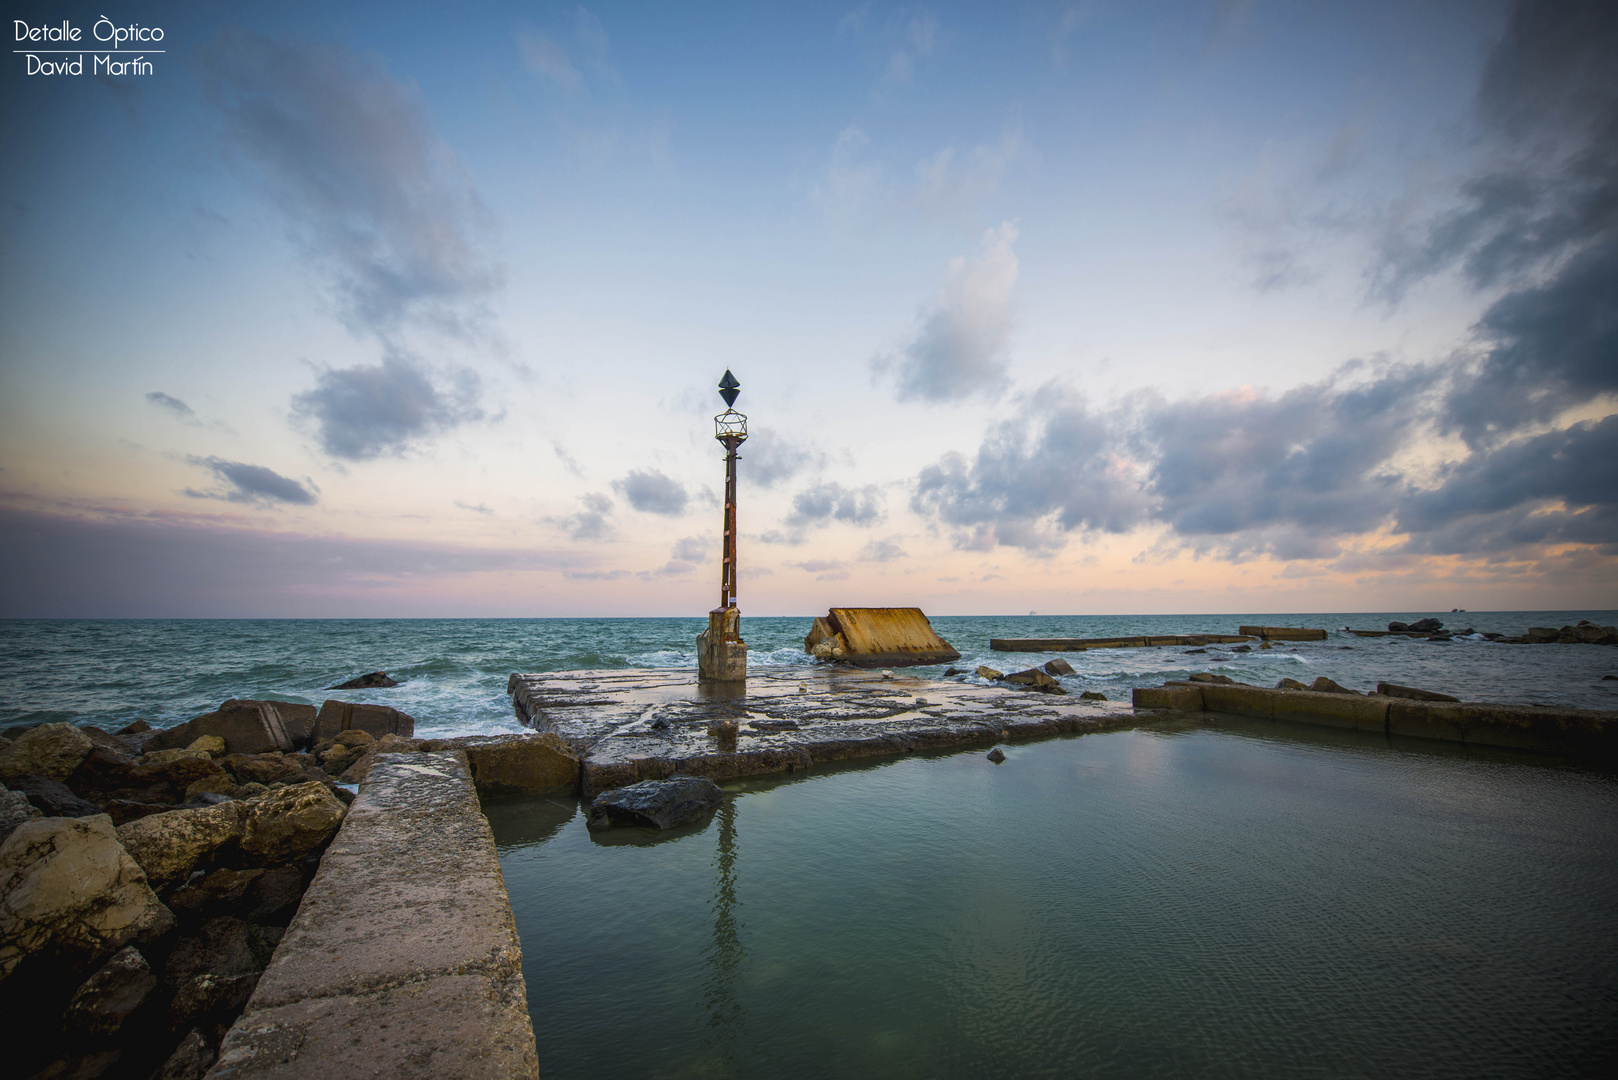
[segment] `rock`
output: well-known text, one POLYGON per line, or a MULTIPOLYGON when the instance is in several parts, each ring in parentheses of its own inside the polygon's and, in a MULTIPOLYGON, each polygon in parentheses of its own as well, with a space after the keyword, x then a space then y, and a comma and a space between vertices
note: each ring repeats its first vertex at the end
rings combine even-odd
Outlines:
POLYGON ((152 1075, 151 1080, 202 1080, 216 1059, 215 1049, 199 1030, 191 1029, 160 1068, 152 1075))
MULTIPOLYGON (((310 743, 313 729, 317 716, 317 707, 307 704, 275 701, 264 703, 272 705, 293 748, 304 748, 310 743)), ((224 704, 237 704, 237 700, 233 699, 224 704)))
POLYGON ((988 760, 996 764, 1003 763, 1006 759, 1006 754, 998 747, 994 747, 986 756, 988 760))
POLYGON ((1422 633, 1432 633, 1441 629, 1443 625, 1441 621, 1429 617, 1417 621, 1408 625, 1408 631, 1422 633))
POLYGON ((311 739, 317 745, 333 738, 341 732, 357 729, 365 731, 377 738, 387 734, 413 736, 414 724, 412 717, 388 706, 344 702, 329 698, 320 708, 311 733, 311 739))
POLYGON ((284 932, 279 928, 257 926, 235 917, 221 916, 209 920, 194 934, 180 937, 174 944, 165 969, 165 978, 176 987, 181 987, 201 974, 226 977, 256 974, 264 970, 284 932))
POLYGON ((388 677, 386 673, 381 671, 377 671, 348 680, 340 684, 327 688, 331 690, 348 690, 397 687, 398 682, 388 677))
POLYGON ((158 888, 183 879, 193 870, 202 868, 219 856, 232 850, 243 837, 249 804, 231 801, 203 809, 177 809, 132 820, 118 827, 116 836, 158 888))
POLYGON ((964 670, 952 666, 945 669, 943 673, 943 677, 951 677, 957 675, 965 674, 964 670))
POLYGON ((1410 626, 1403 622, 1395 621, 1387 624, 1387 630, 1391 633, 1402 633, 1410 630, 1410 626))
POLYGON ((1105 701, 1110 700, 1104 693, 1086 690, 1082 692, 1080 696, 1082 700, 1105 701))
POLYGON ((615 824, 627 824, 653 827, 664 830, 701 819, 720 805, 723 798, 720 788, 707 778, 678 775, 662 780, 650 780, 603 792, 593 802, 587 824, 589 828, 599 829, 615 824))
POLYGON ((104 809, 116 827, 141 818, 175 809, 174 805, 127 799, 112 799, 107 802, 104 809))
POLYGON ((1281 690, 1309 690, 1308 686, 1300 681, 1288 677, 1284 677, 1276 683, 1274 689, 1281 690))
POLYGON ((215 735, 223 740, 229 753, 253 754, 276 750, 285 751, 292 749, 292 742, 282 721, 275 702, 232 700, 223 704, 218 711, 202 715, 168 730, 159 732, 147 745, 148 751, 187 747, 202 735, 215 735))
POLYGON ((211 756, 218 756, 226 753, 226 744, 224 739, 216 735, 203 735, 196 739, 185 748, 191 750, 199 750, 211 756))
POLYGON ((1054 676, 1069 675, 1075 674, 1075 669, 1063 658, 1054 658, 1043 665, 1043 670, 1047 673, 1054 676))
POLYGON ((225 1026, 241 1013, 259 980, 261 971, 231 976, 203 973, 177 984, 170 1006, 169 1019, 171 1028, 179 1029, 193 1024, 206 1027, 225 1026))
POLYGON ((138 759, 130 774, 134 783, 150 788, 155 785, 165 785, 175 797, 183 797, 183 793, 196 781, 225 775, 223 768, 204 752, 180 749, 148 753, 138 759))
MULTIPOLYGON (((363 754, 351 765, 337 777, 343 783, 359 785, 366 779, 375 760, 382 754, 397 753, 415 753, 423 745, 425 741, 394 735, 386 735, 365 748, 363 754)), ((553 736, 556 740, 560 742, 559 737, 553 736)))
POLYGON ((346 813, 346 806, 324 785, 317 782, 305 783, 272 790, 243 804, 248 811, 240 846, 244 854, 265 864, 283 864, 302 857, 324 846, 338 830, 346 813))
POLYGON ((1244 644, 1235 646, 1231 651, 1237 653, 1247 653, 1252 651, 1252 647, 1244 644))
POLYGON ((74 791, 87 796, 104 795, 133 788, 150 786, 150 781, 143 781, 136 774, 138 759, 125 748, 95 744, 66 781, 74 791))
POLYGON ((10 778, 6 783, 10 790, 24 794, 29 802, 47 817, 86 817, 101 814, 101 809, 81 798, 60 781, 41 775, 30 775, 10 778))
POLYGON ((1039 668, 1032 668, 1003 677, 1003 682, 1029 687, 1040 692, 1065 695, 1066 691, 1056 680, 1039 668))
POLYGON ((1459 702, 1459 698, 1441 693, 1383 682, 1379 682, 1375 691, 1379 695, 1424 701, 1459 702))
POLYGON ((1260 649, 1265 650, 1269 650, 1273 648, 1272 643, 1268 640, 1263 640, 1260 645, 1260 649))
POLYGON ((65 723, 41 724, 24 732, 9 745, 0 749, 0 778, 8 781, 15 777, 37 774, 65 782, 93 748, 92 740, 73 725, 65 723))
POLYGON ((273 753, 246 755, 232 754, 219 759, 219 764, 233 775, 239 784, 256 783, 266 784, 300 775, 303 770, 302 764, 293 756, 273 753))
POLYGON ((1618 681, 1618 675, 1610 674, 1606 674, 1602 676, 1601 681, 1618 681))
POLYGON ((157 987, 157 980, 143 955, 133 947, 125 946, 87 980, 74 994, 63 1016, 63 1025, 71 1035, 113 1036, 157 987))
POLYGON ((733 719, 717 721, 706 729, 708 735, 714 737, 721 747, 735 748, 739 732, 739 723, 733 719))
POLYGON ((1189 674, 1189 680, 1193 682, 1232 684, 1236 681, 1225 675, 1202 672, 1189 674))
POLYGON ((368 730, 355 728, 341 731, 330 740, 334 744, 353 749, 362 749, 368 747, 376 741, 376 737, 371 734, 368 730))
POLYGON ((147 721, 138 719, 118 730, 117 735, 133 735, 145 733, 153 730, 152 726, 147 721))
POLYGON ((0 845, 4 842, 17 827, 25 822, 42 816, 38 808, 34 807, 25 794, 7 789, 0 789, 0 845))
POLYGON ((200 922, 223 915, 231 915, 253 922, 241 909, 246 905, 247 892, 255 882, 266 874, 266 870, 255 868, 243 869, 222 868, 214 870, 174 891, 167 899, 167 905, 181 921, 200 922))
POLYGON ((120 845, 118 836, 107 816, 83 818, 46 818, 22 823, 0 847, 0 981, 8 977, 24 959, 40 953, 80 967, 98 964, 133 940, 153 940, 175 925, 173 915, 159 902, 138 862, 120 845))
POLYGON ((1004 674, 990 667, 985 665, 977 667, 975 673, 978 677, 992 681, 999 680, 1004 678, 1004 674))
POLYGON ((110 1074, 123 1056, 123 1051, 118 1048, 85 1054, 77 1054, 59 1057, 43 1069, 34 1073, 30 1080, 93 1080, 110 1074))
POLYGON ((1309 685, 1308 689, 1315 692, 1346 694, 1357 694, 1358 692, 1342 686, 1326 676, 1319 676, 1309 685))
POLYGON ((222 771, 218 774, 202 778, 189 784, 185 789, 184 796, 186 802, 196 801, 200 796, 210 794, 231 795, 237 786, 229 776, 222 771))
POLYGON ((479 737, 421 742, 418 749, 425 751, 461 749, 466 752, 478 791, 498 794, 566 789, 577 790, 580 784, 579 761, 557 734, 547 732, 513 736, 479 737))
POLYGON ((1207 648, 1193 648, 1195 649, 1185 650, 1183 654, 1184 655, 1207 654, 1207 648))

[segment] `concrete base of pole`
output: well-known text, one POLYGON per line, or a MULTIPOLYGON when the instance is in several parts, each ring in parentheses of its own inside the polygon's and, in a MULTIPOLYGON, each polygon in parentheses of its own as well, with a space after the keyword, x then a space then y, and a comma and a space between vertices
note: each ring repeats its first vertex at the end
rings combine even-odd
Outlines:
POLYGON ((709 628, 697 636, 698 656, 698 675, 700 680, 712 682, 744 683, 747 676, 747 647, 739 636, 739 612, 733 607, 712 610, 709 615, 709 628))

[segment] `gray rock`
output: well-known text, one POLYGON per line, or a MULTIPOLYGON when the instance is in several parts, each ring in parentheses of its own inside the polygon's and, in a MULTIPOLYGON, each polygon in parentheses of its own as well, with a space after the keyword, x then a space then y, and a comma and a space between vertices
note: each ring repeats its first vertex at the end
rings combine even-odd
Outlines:
POLYGON ((1026 686, 1037 691, 1054 694, 1066 694, 1066 691, 1057 680, 1039 668, 1032 668, 1004 676, 1002 681, 1015 685, 1026 686))
POLYGON ((1082 692, 1080 696, 1082 700, 1101 701, 1105 701, 1109 700, 1105 694, 1097 691, 1091 691, 1087 690, 1082 692))
POLYGON ((1193 673, 1188 677, 1190 681, 1197 682, 1229 684, 1234 684, 1236 680, 1224 675, 1205 672, 1193 673))
POLYGON ((261 973, 265 969, 284 932, 281 928, 259 926, 231 916, 221 916, 208 920, 197 933, 180 937, 175 943, 166 965, 165 977, 178 988, 201 974, 228 977, 261 973))
POLYGON ((181 1041, 170 1056, 152 1076, 151 1080, 202 1080, 216 1059, 215 1047, 206 1039, 200 1030, 192 1029, 181 1041))
POLYGON ((19 825, 42 816, 39 810, 31 804, 26 795, 6 789, 0 789, 0 845, 4 842, 19 825))
POLYGON ((398 682, 389 677, 385 672, 375 671, 327 688, 333 690, 347 690, 397 687, 398 682))
POLYGON ((148 751, 187 747, 202 735, 213 735, 222 738, 229 753, 254 754, 272 751, 288 751, 294 748, 277 707, 281 703, 232 699, 226 702, 217 710, 158 733, 145 745, 148 751))
POLYGON ((1427 633, 1432 633, 1442 629, 1443 623, 1435 618, 1427 617, 1410 624, 1408 628, 1411 632, 1427 633))
POLYGON ((1310 691, 1343 694, 1357 694, 1358 692, 1342 686, 1326 676, 1319 676, 1308 687, 1310 691))
POLYGON ((718 807, 723 799, 721 790, 708 778, 678 775, 664 780, 650 780, 603 792, 594 799, 587 823, 588 827, 597 829, 616 824, 648 826, 664 830, 700 819, 718 807))
POLYGON ((229 976, 206 973, 194 976, 177 985, 170 1003, 169 1020, 171 1029, 182 1029, 191 1024, 213 1028, 226 1025, 241 1013, 257 985, 261 972, 229 976))
POLYGON ((6 784, 11 790, 25 795, 29 802, 47 817, 87 817, 102 813, 101 809, 81 798, 62 782, 49 777, 35 774, 10 778, 6 784))
POLYGON ((996 764, 1003 763, 1006 759, 1006 754, 998 747, 994 747, 986 756, 988 760, 996 764))
POLYGON ((1310 688, 1305 684, 1289 677, 1284 677, 1276 683, 1274 688, 1278 690, 1307 690, 1310 688))
POLYGON ((157 980, 142 953, 127 945, 99 969, 75 992, 63 1016, 64 1027, 71 1034, 107 1037, 115 1035, 128 1019, 148 998, 157 985, 157 980))
POLYGON ((311 733, 311 740, 316 745, 331 740, 341 732, 356 729, 365 731, 377 739, 389 734, 411 737, 414 731, 414 721, 409 715, 387 706, 346 702, 330 699, 321 706, 311 733))
POLYGON ((1456 702, 1461 701, 1457 697, 1427 690, 1383 682, 1379 682, 1376 689, 1376 693, 1384 696, 1423 701, 1456 702))
POLYGON ((9 781, 15 777, 37 774, 64 782, 91 751, 95 743, 73 725, 65 723, 41 724, 23 733, 10 744, 0 749, 0 778, 9 781))
POLYGON ((54 955, 77 967, 98 964, 132 941, 154 939, 174 926, 174 915, 159 902, 138 862, 123 848, 109 818, 98 816, 86 818, 45 818, 20 824, 0 848, 0 982, 7 978, 24 959, 36 954, 54 955))
POLYGON ((243 837, 249 804, 229 801, 215 806, 199 809, 179 809, 139 818, 118 827, 116 836, 152 882, 160 887, 184 879, 194 869, 203 868, 221 855, 233 849, 243 837))
POLYGON ((270 791, 247 802, 248 813, 240 845, 242 853, 261 864, 276 865, 292 862, 322 847, 335 835, 345 816, 347 807, 335 797, 326 785, 313 781, 270 791))
POLYGON ((1043 670, 1047 673, 1054 676, 1069 675, 1075 674, 1075 669, 1063 658, 1054 658, 1043 665, 1043 670))

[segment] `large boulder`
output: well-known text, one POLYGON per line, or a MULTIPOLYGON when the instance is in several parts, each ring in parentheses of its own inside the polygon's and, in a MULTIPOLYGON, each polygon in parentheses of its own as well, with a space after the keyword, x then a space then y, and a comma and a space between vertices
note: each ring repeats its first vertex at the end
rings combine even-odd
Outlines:
POLYGON ((60 781, 37 774, 11 778, 7 784, 11 790, 25 795, 29 802, 47 817, 86 817, 102 813, 101 809, 81 798, 71 789, 60 781))
POLYGON ((1308 687, 1309 691, 1342 694, 1357 694, 1358 692, 1343 686, 1326 676, 1319 676, 1308 687))
POLYGON ((43 775, 59 781, 65 781, 90 752, 95 743, 73 725, 65 723, 41 724, 24 732, 9 745, 0 749, 0 779, 8 780, 30 774, 43 775))
POLYGON ((341 732, 356 729, 365 731, 378 740, 389 733, 408 737, 413 735, 415 721, 408 715, 388 706, 347 702, 329 699, 321 706, 311 734, 311 742, 316 745, 332 740, 341 732))
POLYGON ((213 735, 223 739, 229 753, 255 754, 270 751, 290 751, 294 746, 278 711, 282 703, 231 699, 214 712, 205 714, 157 734, 146 743, 146 751, 182 748, 190 745, 200 736, 213 735))
POLYGON ((593 801, 587 825, 591 829, 604 828, 614 824, 645 826, 665 830, 703 818, 722 803, 722 792, 711 780, 701 777, 677 775, 661 780, 649 780, 603 792, 593 801))
POLYGON ((24 959, 40 953, 83 968, 99 963, 134 940, 154 940, 175 925, 172 913, 158 900, 138 862, 124 849, 108 817, 46 818, 23 823, 0 847, 0 981, 10 976, 24 959))
POLYGON ((201 869, 230 850, 243 838, 249 805, 238 801, 227 801, 214 806, 196 809, 179 809, 139 818, 117 827, 117 837, 153 883, 160 887, 183 879, 194 869, 201 869))
POLYGON ((246 802, 248 812, 240 845, 243 853, 263 866, 290 862, 309 854, 322 847, 334 836, 341 824, 347 809, 324 784, 313 781, 273 790, 246 802))
POLYGON ((267 753, 255 755, 231 754, 217 760, 219 764, 233 774, 240 784, 255 783, 269 784, 301 775, 303 768, 301 762, 290 756, 279 753, 267 753))
POLYGON ((287 736, 294 748, 306 746, 309 741, 318 712, 315 706, 308 704, 277 701, 258 702, 245 700, 229 699, 220 708, 238 705, 265 705, 273 708, 287 736))
POLYGON ((397 681, 389 677, 385 672, 375 671, 327 688, 333 690, 350 690, 395 687, 399 685, 397 681))
POLYGON ((492 794, 511 794, 565 789, 577 790, 580 782, 579 761, 557 734, 547 732, 493 737, 471 737, 423 742, 419 748, 424 751, 465 750, 478 791, 492 794))
POLYGON ((1075 674, 1075 670, 1069 662, 1061 658, 1054 658, 1043 665, 1043 670, 1049 674, 1055 676, 1075 674))
POLYGON ((148 998, 157 985, 157 979, 143 955, 130 945, 117 952, 74 993, 63 1016, 63 1027, 72 1034, 106 1037, 115 1035, 127 1020, 148 998))
POLYGON ((1006 675, 1002 681, 1015 685, 1025 686, 1036 691, 1054 694, 1066 694, 1066 691, 1055 678, 1038 668, 1030 668, 1023 671, 1006 675))

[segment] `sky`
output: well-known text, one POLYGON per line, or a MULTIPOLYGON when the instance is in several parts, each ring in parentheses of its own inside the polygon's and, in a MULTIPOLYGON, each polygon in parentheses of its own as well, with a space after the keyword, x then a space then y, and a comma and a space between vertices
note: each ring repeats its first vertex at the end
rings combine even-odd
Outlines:
POLYGON ((739 463, 739 604, 744 615, 810 615, 831 606, 918 605, 932 615, 1591 609, 1618 608, 1618 4, 1591 2, 1094 2, 975 5, 404 3, 88 4, 9 4, 12 43, 0 88, 0 617, 698 616, 716 604, 724 452, 713 438, 720 375, 735 372, 750 433, 739 463))

